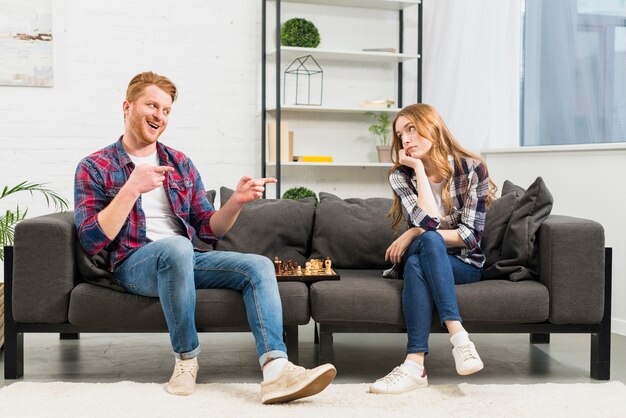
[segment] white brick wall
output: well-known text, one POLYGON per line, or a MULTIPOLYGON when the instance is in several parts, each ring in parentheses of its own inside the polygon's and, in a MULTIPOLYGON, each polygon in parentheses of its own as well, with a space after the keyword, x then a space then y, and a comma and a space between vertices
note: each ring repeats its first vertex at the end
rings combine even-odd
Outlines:
MULTIPOLYGON (((175 104, 168 129, 162 136, 163 142, 188 154, 199 168, 208 187, 231 185, 244 173, 260 174, 259 143, 260 1, 233 0, 226 2, 185 1, 175 4, 163 1, 143 2, 111 1, 107 2, 53 1, 54 67, 54 88, 21 88, 0 86, 0 185, 12 185, 24 180, 45 182, 69 199, 73 198, 73 176, 76 163, 84 156, 115 141, 123 131, 121 106, 128 80, 142 70, 152 70, 170 77, 179 87, 179 99, 175 104)), ((25 195, 19 199, 29 205, 31 216, 49 212, 42 199, 31 200, 25 195)))

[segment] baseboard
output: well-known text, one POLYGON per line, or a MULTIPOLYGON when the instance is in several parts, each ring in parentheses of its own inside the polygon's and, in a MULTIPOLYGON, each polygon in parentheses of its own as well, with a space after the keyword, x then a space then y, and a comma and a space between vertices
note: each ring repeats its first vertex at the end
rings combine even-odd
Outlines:
POLYGON ((626 320, 612 318, 611 323, 611 332, 617 334, 624 336, 626 336, 626 320))

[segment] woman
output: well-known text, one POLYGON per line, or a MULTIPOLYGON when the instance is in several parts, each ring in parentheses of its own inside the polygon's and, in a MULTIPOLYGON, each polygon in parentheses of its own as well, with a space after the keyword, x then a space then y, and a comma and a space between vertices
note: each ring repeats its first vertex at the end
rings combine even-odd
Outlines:
POLYGON ((394 201, 390 214, 395 228, 405 216, 409 227, 387 250, 385 257, 399 267, 404 279, 403 310, 407 328, 408 339, 406 360, 386 376, 378 380, 370 386, 370 393, 402 393, 428 385, 423 359, 428 352, 428 343, 433 307, 437 309, 442 325, 449 331, 457 372, 461 375, 468 375, 483 369, 483 363, 462 324, 457 304, 454 284, 476 283, 480 278, 485 257, 479 245, 484 226, 486 209, 495 195, 495 185, 489 178, 486 166, 478 157, 463 149, 452 136, 441 117, 431 105, 415 104, 400 110, 393 123, 392 159, 395 164, 389 173, 389 180, 394 193, 394 201))

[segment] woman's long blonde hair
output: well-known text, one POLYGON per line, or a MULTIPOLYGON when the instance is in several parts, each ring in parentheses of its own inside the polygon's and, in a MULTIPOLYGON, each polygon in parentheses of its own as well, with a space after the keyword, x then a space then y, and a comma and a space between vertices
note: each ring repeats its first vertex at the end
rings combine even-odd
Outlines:
MULTIPOLYGON (((433 106, 422 103, 418 103, 403 108, 395 117, 392 124, 392 133, 391 156, 394 166, 388 171, 389 175, 402 166, 398 161, 398 152, 403 149, 402 140, 398 137, 395 127, 398 118, 405 117, 414 123, 417 133, 422 137, 430 141, 432 145, 429 155, 439 175, 443 177, 445 182, 442 193, 442 199, 448 212, 451 213, 451 198, 449 190, 450 182, 453 181, 454 172, 448 161, 449 154, 453 157, 455 167, 459 172, 462 168, 462 162, 466 157, 483 162, 479 157, 466 150, 457 142, 448 129, 440 115, 433 106)), ((394 192, 394 202, 388 215, 392 220, 392 225, 395 229, 403 217, 402 206, 399 198, 394 192)), ((487 201, 487 207, 495 197, 497 187, 493 181, 489 179, 489 190, 487 201)), ((467 191, 462 191, 464 198, 467 191)))

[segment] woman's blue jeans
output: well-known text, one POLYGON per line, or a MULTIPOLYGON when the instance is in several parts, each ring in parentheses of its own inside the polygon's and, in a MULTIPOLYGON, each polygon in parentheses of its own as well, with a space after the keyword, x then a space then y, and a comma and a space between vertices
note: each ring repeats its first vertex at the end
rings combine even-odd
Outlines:
POLYGON ((443 327, 446 320, 461 321, 456 298, 455 284, 465 284, 480 281, 482 269, 465 263, 456 257, 448 254, 445 242, 441 235, 435 231, 425 231, 411 243, 404 255, 403 262, 403 273, 404 285, 402 297, 403 309, 408 335, 407 353, 428 353, 428 342, 432 320, 433 306, 437 309, 443 327))
POLYGON ((242 291, 248 321, 256 342, 256 350, 260 358, 261 367, 273 358, 287 358, 286 349, 283 339, 282 309, 273 262, 264 256, 221 251, 199 252, 194 251, 191 241, 183 236, 175 236, 148 243, 133 253, 115 269, 114 275, 130 293, 153 297, 159 297, 167 324, 173 349, 179 359, 187 359, 195 357, 201 352, 195 322, 196 289, 221 288, 242 291))

